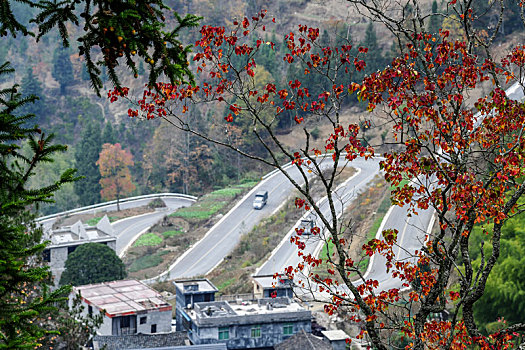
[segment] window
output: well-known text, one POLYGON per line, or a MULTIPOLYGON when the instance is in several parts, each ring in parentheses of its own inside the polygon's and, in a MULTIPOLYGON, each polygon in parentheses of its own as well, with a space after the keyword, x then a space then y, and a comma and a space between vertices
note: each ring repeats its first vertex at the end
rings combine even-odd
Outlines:
POLYGON ((124 335, 133 334, 137 333, 137 322, 136 315, 131 315, 127 316, 114 317, 112 320, 112 335, 124 335))
POLYGON ((292 335, 293 333, 293 324, 289 323, 288 323, 283 326, 283 334, 286 335, 292 335))
POLYGON ((253 338, 257 338, 261 337, 261 326, 259 325, 254 325, 256 326, 252 326, 251 331, 251 337, 253 338))
POLYGON ((152 324, 151 327, 151 332, 152 334, 157 332, 157 326, 156 324, 152 324))
POLYGON ((91 305, 88 305, 88 313, 91 317, 93 313, 93 309, 91 305))
POLYGON ((44 262, 50 262, 51 258, 50 250, 48 249, 47 249, 43 251, 43 258, 44 262))
POLYGON ((182 318, 182 330, 184 330, 190 332, 192 329, 192 325, 190 317, 183 311, 181 312, 182 318))
POLYGON ((67 247, 68 252, 68 256, 75 251, 78 246, 71 246, 67 247))
POLYGON ((217 339, 222 340, 228 340, 229 338, 229 327, 219 327, 219 331, 218 336, 220 337, 217 339))
POLYGON ((121 323, 120 321, 121 328, 126 328, 130 327, 131 321, 130 323, 131 319, 129 316, 125 316, 121 318, 121 323))
POLYGON ((147 316, 144 316, 140 317, 140 324, 146 324, 147 320, 147 316))

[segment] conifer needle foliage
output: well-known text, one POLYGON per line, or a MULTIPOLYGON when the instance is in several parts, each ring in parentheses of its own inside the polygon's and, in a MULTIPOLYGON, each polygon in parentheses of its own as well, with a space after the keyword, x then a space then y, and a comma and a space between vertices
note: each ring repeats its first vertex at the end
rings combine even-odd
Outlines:
MULTIPOLYGON (((0 349, 32 349, 40 345, 48 334, 57 332, 45 327, 47 315, 55 311, 57 302, 63 300, 69 291, 69 287, 63 287, 50 292, 51 274, 49 267, 42 265, 40 257, 47 243, 41 241, 42 228, 33 223, 34 215, 31 210, 39 203, 51 201, 53 193, 64 184, 75 180, 74 170, 69 169, 53 184, 38 188, 28 188, 28 182, 39 164, 52 161, 53 154, 66 150, 65 146, 51 144, 53 136, 47 136, 37 127, 30 124, 32 115, 19 115, 17 109, 35 100, 36 96, 22 97, 18 90, 18 86, 14 85, 0 90, 0 349), (20 140, 28 140, 31 147, 30 155, 22 154, 19 144, 20 140)), ((0 66, 0 76, 13 72, 7 62, 0 66)))
POLYGON ((16 19, 11 8, 10 1, 0 1, 0 35, 5 36, 10 33, 15 36, 19 33, 36 36, 37 40, 56 27, 66 48, 70 45, 67 24, 71 23, 77 26, 83 26, 83 34, 77 39, 79 43, 78 50, 79 55, 84 57, 87 70, 94 89, 99 96, 104 84, 100 78, 102 65, 107 67, 109 78, 116 87, 121 87, 116 68, 120 63, 124 63, 134 76, 138 77, 139 61, 144 61, 149 67, 149 80, 150 86, 163 75, 173 82, 193 82, 193 75, 188 68, 189 64, 187 56, 192 46, 184 46, 178 39, 179 33, 182 29, 197 26, 200 18, 189 14, 183 17, 166 6, 162 0, 129 1, 125 0, 88 0, 84 1, 78 0, 51 1, 43 0, 22 0, 21 2, 41 11, 30 21, 38 25, 38 32, 34 33, 16 19), (177 24, 173 29, 167 29, 165 16, 169 14, 175 17, 177 24))

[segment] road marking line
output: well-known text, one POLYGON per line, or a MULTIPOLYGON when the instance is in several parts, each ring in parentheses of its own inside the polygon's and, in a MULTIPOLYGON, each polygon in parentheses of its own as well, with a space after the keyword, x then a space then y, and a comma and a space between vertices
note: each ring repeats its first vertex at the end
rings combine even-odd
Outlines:
MULTIPOLYGON (((225 239, 230 238, 228 234, 225 234, 218 242, 211 247, 212 248, 207 251, 212 251, 225 240, 225 239)), ((199 259, 193 264, 188 268, 188 271, 193 270, 191 269, 206 257, 206 255, 202 255, 200 259, 199 259)), ((244 220, 234 226, 234 228, 227 233, 229 233, 233 232, 236 229, 241 225, 244 224, 244 220)), ((251 211, 248 215, 248 216, 251 215, 251 211)))
MULTIPOLYGON (((380 240, 380 236, 381 236, 387 221, 392 213, 393 209, 394 210, 395 206, 390 206, 390 207, 384 217, 377 232, 375 238, 380 240)), ((373 263, 375 256, 375 254, 373 254, 369 261, 369 263, 367 269, 362 277, 366 278, 370 272, 372 268, 373 263)))
MULTIPOLYGON (((241 222, 236 225, 225 234, 223 238, 218 241, 209 251, 212 251, 226 239, 229 238, 233 238, 235 237, 230 237, 241 224, 242 226, 245 222, 245 219, 249 218, 251 215, 255 213, 255 209, 251 208, 247 216, 241 222)), ((200 261, 206 257, 206 255, 202 255, 200 259, 195 262, 188 270, 192 270, 200 261)), ((224 258, 222 258, 213 268, 206 273, 207 274, 213 271, 214 268, 217 267, 224 258)), ((269 191, 269 195, 273 193, 278 190, 279 186, 269 191)), ((241 234, 236 238, 240 238, 243 234, 242 232, 241 234)), ((236 248, 234 246, 232 250, 236 248)))
MULTIPOLYGON (((187 250, 185 254, 176 261, 170 268, 168 272, 164 272, 168 275, 170 275, 176 264, 180 263, 185 256, 189 254, 195 249, 197 249, 198 246, 208 235, 213 233, 212 231, 228 217, 235 210, 247 200, 255 191, 255 189, 269 181, 269 179, 282 173, 277 172, 263 180, 260 184, 255 187, 234 206, 220 221, 215 224, 201 240, 189 249, 187 250)), ((238 225, 244 224, 244 220, 231 229, 229 230, 220 241, 217 242, 209 251, 213 250, 227 238, 235 238, 231 236, 233 232, 240 226, 238 225)), ((277 186, 269 191, 269 198, 272 193, 279 191, 281 186, 286 183, 282 182, 277 186)), ((191 266, 186 270, 190 270, 203 259, 207 256, 203 254, 199 260, 198 260, 191 266)), ((222 259, 205 274, 211 273, 225 258, 220 258, 222 259)), ((252 215, 255 211, 255 209, 251 208, 245 219, 252 215)), ((241 233, 238 238, 243 237, 241 236, 245 233, 241 233)), ((280 208, 284 203, 284 202, 278 207, 280 208)), ((232 250, 236 247, 234 246, 232 250)), ((160 277, 160 275, 156 277, 160 277)))
MULTIPOLYGON (((286 242, 289 242, 291 236, 302 219, 304 219, 309 213, 307 212, 296 222, 292 228, 273 251, 267 261, 257 269, 253 276, 256 276, 263 268, 267 267, 265 265, 273 260, 275 265, 275 257, 277 253, 286 242)), ((362 168, 357 167, 357 172, 337 187, 333 192, 336 192, 344 188, 356 177, 361 174, 362 168)), ((360 187, 364 183, 370 182, 369 177, 375 177, 376 173, 374 171, 372 174, 367 176, 357 184, 353 186, 354 189, 360 187)), ((348 200, 353 199, 355 193, 351 191, 344 191, 341 195, 341 199, 349 197, 348 200)), ((323 246, 322 241, 323 240, 319 240, 312 251, 318 254, 323 246)), ((295 258, 297 256, 296 249, 293 249, 293 254, 289 254, 285 262, 285 268, 291 258, 295 258)), ((317 203, 321 210, 321 206, 326 205, 328 195, 323 197, 317 203)), ((344 211, 344 204, 340 214, 337 216, 340 217, 344 211)), ((279 267, 282 268, 283 266, 279 267)))
MULTIPOLYGON (((168 269, 157 276, 143 281, 148 281, 161 280, 164 276, 168 276, 175 267, 178 264, 200 244, 208 236, 213 233, 212 231, 232 214, 231 213, 235 210, 247 200, 252 194, 258 190, 272 178, 276 176, 282 172, 277 171, 270 176, 266 177, 249 191, 242 199, 207 232, 204 237, 197 242, 193 245, 188 248, 174 263, 172 263, 168 269)), ((282 168, 284 169, 292 165, 287 165, 282 168)))

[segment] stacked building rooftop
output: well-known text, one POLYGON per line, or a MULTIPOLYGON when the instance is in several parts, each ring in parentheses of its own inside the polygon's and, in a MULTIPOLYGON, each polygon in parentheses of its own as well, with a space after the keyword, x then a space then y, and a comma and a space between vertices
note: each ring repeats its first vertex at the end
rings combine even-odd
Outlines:
MULTIPOLYGON (((177 330, 186 331, 192 344, 204 344, 225 343, 228 349, 270 348, 300 331, 311 332, 312 313, 287 296, 264 298, 253 300, 217 301, 215 297, 216 288, 206 279, 199 280, 187 280, 174 282, 177 292, 177 330)), ((291 288, 291 285, 282 285, 282 289, 291 288)), ((288 295, 287 290, 281 294, 288 295)), ((269 286, 272 291, 276 288, 269 286)))
POLYGON ((104 216, 95 226, 87 225, 79 221, 70 226, 66 226, 56 229, 50 229, 44 232, 43 239, 50 241, 43 254, 44 261, 48 263, 55 280, 55 285, 58 285, 61 276, 65 268, 65 263, 69 255, 79 246, 86 243, 100 243, 109 246, 111 249, 116 250, 116 238, 114 230, 107 216, 104 216))

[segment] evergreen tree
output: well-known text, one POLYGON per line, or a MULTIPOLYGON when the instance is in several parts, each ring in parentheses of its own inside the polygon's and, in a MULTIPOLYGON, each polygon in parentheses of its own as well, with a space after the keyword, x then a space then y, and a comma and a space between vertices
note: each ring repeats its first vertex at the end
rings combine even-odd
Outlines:
POLYGON ((370 22, 367 27, 364 39, 360 46, 368 48, 368 53, 365 60, 366 62, 366 72, 371 73, 384 68, 384 59, 379 48, 377 40, 377 36, 372 22, 370 22))
POLYGON ((88 243, 80 245, 73 253, 70 253, 66 261, 66 268, 60 279, 60 285, 70 284, 74 286, 81 286, 86 284, 106 282, 124 279, 127 275, 125 266, 113 249, 104 244, 98 243, 88 243))
POLYGON ((87 243, 80 246, 72 253, 68 257, 65 264, 66 268, 61 277, 60 285, 70 284, 76 286, 124 279, 127 275, 124 264, 121 260, 111 248, 104 244, 96 243, 87 243))
POLYGON ((96 330, 103 324, 104 318, 104 314, 100 313, 92 313, 91 315, 87 309, 88 307, 82 300, 81 294, 78 293, 75 297, 71 298, 71 303, 65 302, 60 306, 58 311, 53 316, 53 321, 57 324, 57 329, 60 333, 57 337, 53 337, 43 349, 85 349, 85 347, 96 333, 96 330))
POLYGON ((108 79, 107 70, 105 66, 103 68, 102 66, 100 77, 101 83, 104 84, 106 83, 108 79))
MULTIPOLYGON (((355 45, 351 36, 350 27, 344 23, 338 26, 338 29, 335 38, 335 42, 333 46, 334 47, 344 52, 342 49, 343 46, 351 45, 355 45)), ((335 84, 338 85, 348 85, 347 78, 344 74, 339 74, 336 79, 335 84)), ((348 96, 344 99, 344 103, 349 105, 357 103, 357 99, 355 94, 353 94, 348 96)), ((355 71, 352 77, 354 82, 360 81, 364 76, 364 72, 355 71)), ((353 47, 350 52, 353 56, 357 52, 357 48, 353 47)))
MULTIPOLYGON (((35 215, 31 210, 40 203, 52 201, 53 193, 64 184, 74 180, 74 170, 69 169, 61 175, 59 180, 46 187, 29 188, 28 181, 39 164, 52 161, 54 153, 64 151, 67 147, 59 145, 52 145, 53 136, 47 136, 35 127, 26 127, 31 121, 32 116, 17 116, 17 109, 34 100, 34 97, 23 98, 17 91, 18 85, 2 89, 3 97, 0 101, 0 277, 0 348, 11 349, 32 349, 38 346, 44 337, 52 332, 46 323, 36 321, 46 319, 56 308, 57 303, 64 299, 70 288, 61 288, 50 292, 51 274, 49 268, 41 264, 39 259, 47 243, 41 243, 42 228, 33 223, 35 215), (33 151, 29 157, 22 154, 18 144, 27 139, 33 151)), ((7 63, 0 66, 0 76, 13 71, 7 63)))
MULTIPOLYGON (((349 26, 343 23, 342 25, 338 26, 338 30, 336 34, 335 42, 334 46, 338 48, 340 48, 344 45, 354 45, 349 26)), ((353 48, 351 52, 357 52, 357 48, 353 48)))
POLYGON ((428 25, 428 32, 432 34, 438 34, 441 27, 442 22, 441 19, 438 14, 438 5, 436 0, 434 0, 432 4, 432 15, 430 18, 428 25))
POLYGON ((268 43, 269 39, 266 37, 263 44, 261 44, 261 48, 258 54, 257 60, 261 65, 265 67, 265 68, 274 78, 275 81, 278 77, 277 70, 277 63, 275 51, 268 43))
POLYGON ((321 45, 321 47, 327 47, 331 45, 331 41, 327 30, 325 29, 324 29, 321 36, 319 40, 319 45, 321 45))
POLYGON ((26 38, 20 38, 18 41, 18 47, 19 53, 21 56, 25 56, 28 48, 28 44, 26 38))
POLYGON ((142 61, 140 61, 138 68, 138 75, 143 76, 145 73, 144 65, 142 61))
POLYGON ((33 68, 28 66, 26 73, 22 79, 21 84, 21 91, 23 95, 28 96, 33 96, 37 97, 33 103, 29 103, 24 105, 20 108, 20 112, 22 115, 29 114, 34 114, 36 117, 34 121, 38 124, 40 124, 45 121, 45 98, 43 94, 42 86, 38 80, 33 74, 33 68))
MULTIPOLYGON (((40 187, 51 184, 65 171, 70 167, 74 166, 75 162, 74 152, 69 147, 66 152, 62 152, 53 156, 53 162, 41 164, 30 178, 28 184, 30 188, 40 187)), ((53 202, 49 203, 44 203, 39 206, 39 215, 48 215, 76 208, 79 202, 77 194, 75 192, 75 183, 71 183, 65 184, 53 194, 53 202)), ((21 150, 24 155, 29 155, 31 151, 28 141, 21 144, 21 150)))
POLYGON ((191 51, 189 46, 185 46, 178 39, 181 30, 197 26, 200 18, 194 15, 188 14, 183 18, 173 11, 161 0, 128 1, 124 0, 97 0, 93 1, 67 0, 62 1, 28 0, 21 1, 23 6, 17 6, 17 1, 8 0, 0 2, 0 33, 4 36, 21 33, 25 36, 34 35, 38 41, 57 26, 64 47, 69 47, 69 30, 72 24, 85 30, 78 39, 78 54, 85 59, 92 86, 99 96, 103 86, 100 76, 102 67, 107 67, 109 77, 116 87, 121 87, 119 76, 115 70, 121 60, 133 75, 137 76, 136 61, 148 63, 150 68, 149 83, 153 85, 162 74, 172 83, 179 81, 194 82, 193 76, 189 68, 188 55, 191 51), (166 26, 167 17, 175 16, 176 21, 172 29, 166 26), (100 50, 104 59, 93 61, 100 51, 93 52, 93 46, 100 50), (33 23, 29 28, 29 21, 37 24, 37 33, 32 32, 33 23), (17 13, 20 8, 22 13, 17 13))
MULTIPOLYGON (((118 141, 117 140, 112 124, 108 121, 105 125, 104 128, 101 141, 101 145, 107 143, 114 144, 118 141)), ((102 149, 101 147, 100 145, 100 149, 102 149)), ((98 156, 97 159, 98 161, 98 156)))
POLYGON ((98 167, 96 164, 102 149, 101 130, 99 124, 89 121, 81 135, 81 139, 76 148, 75 157, 78 174, 85 177, 74 184, 76 193, 79 198, 80 205, 91 205, 101 202, 100 194, 101 188, 99 182, 101 177, 98 167))
POLYGON ((55 79, 60 85, 60 91, 61 95, 65 95, 65 91, 66 87, 72 84, 74 80, 73 69, 72 64, 70 60, 70 54, 68 49, 60 48, 60 47, 55 50, 53 64, 52 74, 55 79))

